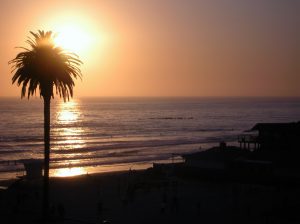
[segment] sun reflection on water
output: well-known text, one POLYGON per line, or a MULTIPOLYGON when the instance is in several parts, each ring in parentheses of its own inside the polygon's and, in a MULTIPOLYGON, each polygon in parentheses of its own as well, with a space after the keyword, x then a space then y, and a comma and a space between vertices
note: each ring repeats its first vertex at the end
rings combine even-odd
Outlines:
POLYGON ((64 124, 68 124, 76 122, 78 120, 80 113, 78 109, 78 106, 76 101, 68 101, 70 102, 61 103, 59 106, 58 119, 59 123, 64 124))
POLYGON ((66 122, 66 123, 69 122, 76 121, 78 116, 77 114, 71 111, 61 111, 59 114, 59 118, 58 116, 59 121, 66 122))
POLYGON ((73 167, 71 168, 65 168, 57 169, 54 173, 53 175, 57 177, 68 177, 75 176, 79 175, 86 174, 86 170, 84 168, 80 167, 73 167))
MULTIPOLYGON (((75 152, 74 150, 80 148, 85 147, 85 141, 82 137, 84 134, 84 128, 80 126, 82 116, 78 100, 73 100, 68 102, 62 102, 58 104, 58 110, 56 114, 57 120, 57 124, 55 131, 55 143, 52 147, 53 154, 53 158, 58 157, 66 157, 70 158, 65 161, 66 164, 69 163, 73 156, 80 154, 75 152), (68 150, 73 150, 71 151, 75 153, 69 153, 68 150)), ((64 175, 63 173, 70 173, 70 175, 78 175, 82 169, 76 168, 68 168, 64 170, 59 169, 59 176, 64 175)))

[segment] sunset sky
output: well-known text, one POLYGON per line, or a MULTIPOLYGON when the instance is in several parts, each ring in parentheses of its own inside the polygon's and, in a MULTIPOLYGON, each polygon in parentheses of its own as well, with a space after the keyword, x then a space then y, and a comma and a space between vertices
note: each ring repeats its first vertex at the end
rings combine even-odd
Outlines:
POLYGON ((25 42, 30 31, 50 30, 67 36, 61 43, 79 55, 84 64, 82 68, 83 80, 76 82, 75 97, 88 96, 300 96, 300 2, 295 0, 150 0, 102 0, 70 1, 2 0, 0 4, 0 27, 1 31, 0 52, 0 96, 20 96, 20 88, 11 85, 11 75, 8 63, 20 50, 16 46, 28 47, 25 42))

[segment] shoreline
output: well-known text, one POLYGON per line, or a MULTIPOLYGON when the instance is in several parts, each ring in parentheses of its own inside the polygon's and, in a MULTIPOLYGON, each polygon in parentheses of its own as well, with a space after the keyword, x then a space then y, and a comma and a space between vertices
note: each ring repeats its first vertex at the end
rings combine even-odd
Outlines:
MULTIPOLYGON (((99 172, 85 173, 69 176, 50 176, 50 180, 74 180, 89 176, 90 177, 96 177, 96 178, 108 176, 112 175, 116 175, 128 173, 132 171, 133 172, 140 172, 145 171, 149 168, 152 168, 150 167, 146 167, 148 168, 129 170, 119 170, 107 171, 99 172)), ((26 176, 21 176, 23 177, 19 177, 7 179, 0 179, 0 187, 8 187, 15 182, 20 181, 18 180, 23 180, 27 181, 26 176)), ((37 181, 42 181, 42 179, 38 179, 37 181)))
MULTIPOLYGON (((166 159, 153 160, 149 159, 142 161, 136 161, 123 163, 103 164, 87 164, 79 165, 80 163, 76 164, 72 164, 66 165, 62 167, 58 167, 50 168, 50 175, 58 176, 54 174, 57 170, 73 168, 82 168, 81 174, 92 173, 97 173, 108 172, 116 170, 120 170, 125 171, 130 169, 144 169, 152 167, 153 163, 168 163, 172 162, 172 154, 179 154, 192 153, 199 150, 200 145, 202 150, 206 150, 219 143, 216 142, 211 142, 213 143, 191 144, 158 147, 164 150, 168 150, 169 157, 166 159), (187 145, 191 148, 188 151, 186 148, 187 145), (171 151, 173 150, 175 146, 175 150, 171 151)), ((26 174, 24 168, 18 170, 8 171, 4 171, 0 172, 0 181, 10 179, 17 179, 17 176, 22 176, 26 174)), ((21 166, 21 164, 18 165, 21 166)))

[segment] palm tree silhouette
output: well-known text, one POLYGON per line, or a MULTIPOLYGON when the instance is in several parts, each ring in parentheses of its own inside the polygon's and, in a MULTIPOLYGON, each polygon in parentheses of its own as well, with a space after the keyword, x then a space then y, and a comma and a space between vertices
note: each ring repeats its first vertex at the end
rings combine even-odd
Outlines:
POLYGON ((82 63, 79 59, 77 55, 65 51, 54 44, 54 39, 55 35, 50 31, 45 32, 40 30, 36 33, 30 32, 33 37, 28 37, 27 43, 30 45, 31 49, 20 47, 23 51, 17 54, 15 58, 8 63, 12 65, 12 73, 14 73, 12 80, 13 85, 16 82, 18 86, 22 85, 21 98, 25 97, 27 95, 28 99, 32 96, 36 94, 37 89, 39 89, 40 96, 44 101, 44 167, 43 190, 43 217, 47 220, 49 213, 49 173, 50 151, 50 108, 51 98, 54 98, 53 88, 55 85, 56 93, 66 101, 73 96, 73 88, 75 84, 73 78, 81 78, 82 75, 79 67, 82 63))

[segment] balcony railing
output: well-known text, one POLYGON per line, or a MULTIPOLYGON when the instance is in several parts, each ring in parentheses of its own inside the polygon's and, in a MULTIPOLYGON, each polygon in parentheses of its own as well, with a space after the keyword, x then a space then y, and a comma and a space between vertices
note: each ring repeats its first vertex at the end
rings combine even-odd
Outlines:
POLYGON ((247 142, 253 143, 258 142, 258 136, 256 135, 242 135, 238 136, 238 142, 242 142, 245 143, 243 142, 249 143, 247 142))

